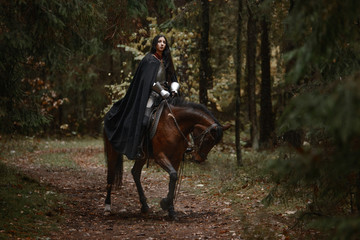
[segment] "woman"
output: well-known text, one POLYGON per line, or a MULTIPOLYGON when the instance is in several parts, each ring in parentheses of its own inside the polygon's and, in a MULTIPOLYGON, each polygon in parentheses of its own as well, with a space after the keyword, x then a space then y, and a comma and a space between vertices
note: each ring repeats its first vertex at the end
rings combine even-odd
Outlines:
POLYGON ((104 123, 104 127, 105 133, 111 143, 118 152, 124 154, 130 159, 142 158, 141 142, 151 112, 151 108, 158 97, 167 98, 172 94, 176 94, 179 87, 177 80, 168 42, 164 35, 158 35, 153 39, 151 51, 141 60, 128 90, 124 98, 115 103, 105 116, 104 123))

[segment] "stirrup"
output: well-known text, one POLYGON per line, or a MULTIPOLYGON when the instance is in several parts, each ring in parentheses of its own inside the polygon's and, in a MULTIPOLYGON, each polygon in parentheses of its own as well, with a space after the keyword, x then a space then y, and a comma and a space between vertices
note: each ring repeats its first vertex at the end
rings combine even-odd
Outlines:
POLYGON ((145 134, 142 137, 142 138, 138 147, 137 146, 137 151, 135 155, 135 159, 144 159, 145 157, 145 153, 143 149, 145 134))
POLYGON ((193 151, 193 148, 192 147, 188 147, 187 149, 186 147, 185 153, 189 153, 193 151))
POLYGON ((138 150, 135 156, 135 159, 144 159, 145 158, 145 154, 142 147, 140 145, 138 149, 138 150))

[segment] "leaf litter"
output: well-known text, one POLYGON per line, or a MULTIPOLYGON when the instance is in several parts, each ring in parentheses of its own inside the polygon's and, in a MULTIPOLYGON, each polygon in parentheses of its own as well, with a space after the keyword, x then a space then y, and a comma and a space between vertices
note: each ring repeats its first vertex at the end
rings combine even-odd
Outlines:
MULTIPOLYGON (((48 236, 52 239, 171 239, 291 239, 307 235, 306 231, 296 231, 288 227, 293 224, 288 217, 294 215, 296 211, 291 210, 278 214, 271 213, 260 203, 266 192, 267 186, 261 185, 251 188, 247 185, 242 186, 240 192, 235 192, 236 200, 223 193, 208 181, 213 181, 210 175, 204 174, 203 178, 195 175, 183 176, 182 187, 175 205, 178 217, 178 221, 169 221, 165 212, 159 207, 159 200, 167 195, 168 179, 167 174, 156 168, 152 163, 149 169, 145 168, 142 174, 142 182, 150 208, 149 214, 141 214, 137 191, 129 170, 133 162, 125 160, 125 167, 123 185, 120 189, 114 189, 112 196, 112 213, 106 217, 103 211, 104 207, 106 180, 106 170, 103 157, 103 151, 101 146, 70 148, 52 148, 46 143, 46 147, 17 157, 12 156, 12 164, 15 165, 25 173, 42 183, 51 185, 59 192, 67 196, 66 207, 62 209, 65 220, 60 226, 60 231, 53 232, 48 236), (66 152, 77 167, 65 167, 54 165, 41 165, 38 160, 46 154, 58 154, 66 152)), ((55 192, 49 191, 46 195, 51 195, 55 192)))

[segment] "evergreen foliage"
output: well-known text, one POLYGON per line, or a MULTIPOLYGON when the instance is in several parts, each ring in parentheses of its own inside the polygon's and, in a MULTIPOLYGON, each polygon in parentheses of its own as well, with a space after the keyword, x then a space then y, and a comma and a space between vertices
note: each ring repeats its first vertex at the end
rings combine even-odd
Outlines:
POLYGON ((328 230, 333 228, 337 229, 336 239, 343 239, 343 234, 347 235, 346 239, 354 239, 359 235, 360 191, 359 179, 360 177, 359 146, 360 128, 360 78, 359 65, 360 61, 359 42, 359 24, 358 13, 360 9, 359 1, 343 0, 333 0, 329 1, 295 1, 295 5, 286 21, 291 42, 297 43, 292 51, 287 54, 287 59, 293 62, 291 70, 288 74, 288 84, 296 84, 295 96, 290 103, 279 122, 279 132, 301 129, 305 130, 306 145, 297 150, 297 154, 286 154, 275 161, 270 161, 268 166, 275 180, 287 193, 291 192, 295 196, 303 195, 310 200, 306 210, 311 216, 322 216, 313 224, 328 230), (352 224, 339 224, 339 218, 345 221, 352 224))
MULTIPOLYGON (((85 1, 81 0, 71 1, 14 1, 1 4, 1 64, 1 89, 0 110, 1 132, 35 133, 40 131, 55 132, 66 130, 70 132, 84 132, 87 128, 97 132, 101 121, 100 113, 107 101, 104 97, 104 85, 124 82, 130 71, 135 68, 139 57, 135 59, 125 51, 140 42, 138 51, 142 53, 149 51, 146 41, 157 33, 162 32, 168 36, 173 48, 173 56, 176 63, 178 75, 190 100, 197 101, 198 84, 199 16, 200 6, 199 1, 123 1, 103 0, 85 1), (148 15, 157 16, 156 23, 151 18, 147 18, 148 15), (135 30, 139 33, 134 35, 135 30)), ((228 102, 233 102, 232 87, 235 81, 231 80, 235 74, 230 70, 234 67, 233 55, 232 57, 235 28, 228 32, 228 19, 234 19, 234 2, 215 2, 210 4, 211 23, 214 27, 210 36, 210 50, 220 52, 214 56, 210 55, 210 62, 216 73, 214 88, 209 90, 209 100, 217 110, 230 112, 234 105, 228 102), (221 56, 221 61, 217 62, 217 56, 221 56)))
POLYGON ((146 0, 141 0, 135 1, 129 0, 128 3, 128 10, 131 16, 136 17, 146 16, 148 14, 148 10, 146 4, 146 0))
POLYGON ((82 0, 68 1, 46 1, 36 0, 26 1, 14 0, 0 3, 0 29, 1 33, 0 46, 0 79, 1 98, 0 103, 0 123, 2 132, 11 132, 15 130, 26 133, 37 131, 49 123, 52 116, 50 112, 53 108, 47 108, 51 105, 56 108, 65 101, 57 94, 63 94, 60 90, 64 87, 62 79, 64 71, 75 67, 70 65, 75 56, 81 56, 83 60, 100 47, 96 35, 97 25, 101 23, 102 16, 97 10, 96 1, 91 2, 82 0))

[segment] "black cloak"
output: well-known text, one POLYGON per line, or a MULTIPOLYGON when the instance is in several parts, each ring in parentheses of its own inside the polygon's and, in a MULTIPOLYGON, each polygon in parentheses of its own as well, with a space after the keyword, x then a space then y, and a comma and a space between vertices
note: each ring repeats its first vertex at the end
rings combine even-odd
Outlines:
POLYGON ((158 70, 161 62, 152 54, 148 53, 140 62, 130 85, 124 98, 116 102, 105 116, 104 123, 104 128, 106 135, 113 146, 119 153, 124 154, 130 159, 134 159, 139 147, 143 133, 143 129, 142 123, 144 116, 146 105, 150 94, 151 88, 156 78, 158 70))

